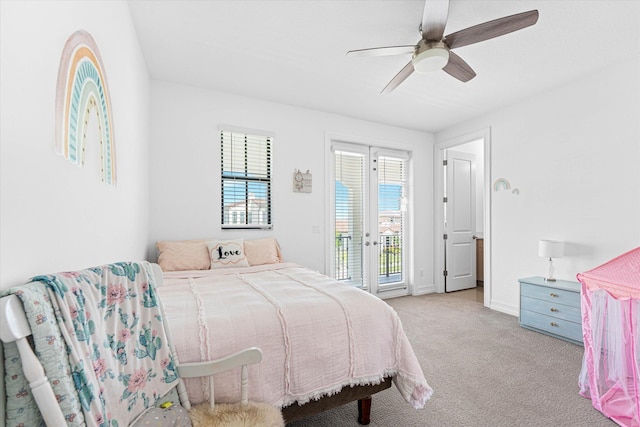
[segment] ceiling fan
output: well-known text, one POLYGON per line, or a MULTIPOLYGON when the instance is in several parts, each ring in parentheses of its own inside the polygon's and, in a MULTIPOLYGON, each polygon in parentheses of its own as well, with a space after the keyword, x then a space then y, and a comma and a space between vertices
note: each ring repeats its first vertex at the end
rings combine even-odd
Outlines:
POLYGON ((468 64, 451 50, 497 37, 534 25, 537 21, 539 14, 537 10, 533 10, 493 20, 452 33, 443 37, 448 16, 449 0, 426 0, 421 24, 419 28, 421 39, 414 45, 392 46, 352 50, 347 52, 347 56, 380 56, 406 54, 413 54, 412 59, 387 85, 382 91, 383 94, 391 92, 415 71, 421 73, 425 73, 441 69, 462 82, 467 82, 477 75, 468 64))

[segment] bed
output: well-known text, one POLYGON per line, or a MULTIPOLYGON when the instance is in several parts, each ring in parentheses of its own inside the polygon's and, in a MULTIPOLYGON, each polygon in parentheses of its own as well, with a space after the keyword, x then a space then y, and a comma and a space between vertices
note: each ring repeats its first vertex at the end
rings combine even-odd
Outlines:
MULTIPOLYGON (((183 270, 196 265, 180 250, 181 257, 166 257, 172 250, 161 250, 159 261, 169 272, 148 263, 116 263, 84 270, 34 277, 29 283, 3 291, 0 301, 0 337, 4 345, 7 425, 41 425, 43 415, 48 425, 85 425, 83 421, 119 418, 125 426, 133 416, 150 407, 163 393, 153 394, 153 399, 131 399, 131 380, 140 369, 128 355, 161 360, 162 380, 168 385, 176 381, 174 359, 179 365, 216 359, 249 347, 260 347, 264 356, 262 363, 249 367, 250 399, 280 407, 287 422, 358 399, 361 424, 369 423, 370 396, 394 384, 410 406, 421 409, 432 393, 396 313, 382 299, 296 264, 283 262, 277 245, 270 241, 244 245, 248 259, 238 263, 226 244, 221 256, 229 266, 183 270), (168 348, 155 342, 166 331, 168 336, 160 342, 173 342, 176 351, 160 356, 168 348), (114 366, 102 369, 106 359, 114 366), (104 400, 104 392, 117 397, 104 400), (31 335, 33 350, 25 339, 31 335), (156 306, 161 312, 153 315, 156 306)), ((240 386, 233 372, 216 376, 215 401, 236 401, 240 386)), ((209 399, 209 381, 189 380, 185 380, 189 399, 193 405, 209 399)), ((185 246, 203 248, 201 242, 185 246)), ((182 403, 184 388, 178 385, 182 403)))
MULTIPOLYGON (((208 267, 202 251, 203 241, 180 242, 181 248, 176 249, 175 243, 161 242, 159 262, 164 269, 162 284, 158 289, 180 363, 214 359, 248 346, 259 346, 264 354, 263 361, 249 370, 251 384, 250 399, 269 403, 282 408, 287 422, 358 399, 359 423, 369 423, 370 395, 394 385, 412 408, 422 408, 432 393, 395 311, 377 297, 297 264, 284 262, 274 239, 261 239, 251 252, 255 241, 236 242, 245 252, 247 260, 239 262, 231 257, 222 268, 215 267, 214 256, 232 252, 229 242, 208 242, 207 253, 214 268, 183 269, 190 267, 208 267), (183 256, 189 250, 194 252, 189 256, 183 256)), ((190 401, 195 404, 207 400, 209 392, 207 382, 195 379, 185 381, 190 401)), ((238 395, 232 379, 216 378, 215 401, 224 401, 238 395)))

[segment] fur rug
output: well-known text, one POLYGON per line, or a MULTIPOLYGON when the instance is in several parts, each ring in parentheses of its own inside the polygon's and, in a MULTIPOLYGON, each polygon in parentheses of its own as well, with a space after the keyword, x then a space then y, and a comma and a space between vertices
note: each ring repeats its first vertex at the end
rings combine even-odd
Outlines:
POLYGON ((284 427, 284 422, 280 410, 267 404, 250 402, 245 407, 241 406, 240 403, 229 404, 217 403, 212 411, 207 403, 201 404, 194 407, 189 412, 193 427, 284 427))

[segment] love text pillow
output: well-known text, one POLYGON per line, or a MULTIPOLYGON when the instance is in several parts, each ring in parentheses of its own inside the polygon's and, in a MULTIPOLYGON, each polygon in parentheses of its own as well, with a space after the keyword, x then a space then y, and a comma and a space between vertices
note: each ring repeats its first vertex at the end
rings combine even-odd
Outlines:
POLYGON ((206 242, 208 248, 211 264, 211 269, 219 268, 238 267, 248 267, 249 264, 245 255, 243 239, 236 239, 232 240, 218 240, 206 242))

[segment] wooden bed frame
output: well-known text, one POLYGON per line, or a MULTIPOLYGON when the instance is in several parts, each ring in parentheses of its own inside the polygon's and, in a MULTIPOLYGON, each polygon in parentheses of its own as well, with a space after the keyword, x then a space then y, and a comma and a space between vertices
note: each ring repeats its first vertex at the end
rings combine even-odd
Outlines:
POLYGON ((370 424, 370 413, 372 398, 373 394, 391 387, 391 378, 387 377, 384 381, 376 385, 371 385, 350 387, 345 387, 338 393, 334 395, 324 397, 316 401, 311 401, 303 405, 298 405, 294 404, 282 409, 282 413, 286 423, 293 422, 306 417, 358 400, 358 420, 359 424, 366 425, 370 424))
MULTIPOLYGON (((29 383, 33 396, 47 426, 54 426, 67 425, 61 409, 57 403, 55 395, 43 368, 28 341, 31 331, 22 303, 16 294, 0 298, 0 340, 7 342, 16 342, 21 359, 25 376, 29 383)), ((391 378, 387 377, 380 384, 362 386, 346 387, 336 394, 308 402, 302 405, 293 404, 282 409, 283 418, 287 424, 301 419, 351 402, 358 401, 358 422, 363 425, 370 424, 371 395, 391 387, 391 378)), ((155 277, 158 282, 162 281, 161 270, 157 264, 153 264, 155 277)), ((3 401, 0 408, 3 424, 5 419, 5 409, 3 401)))

